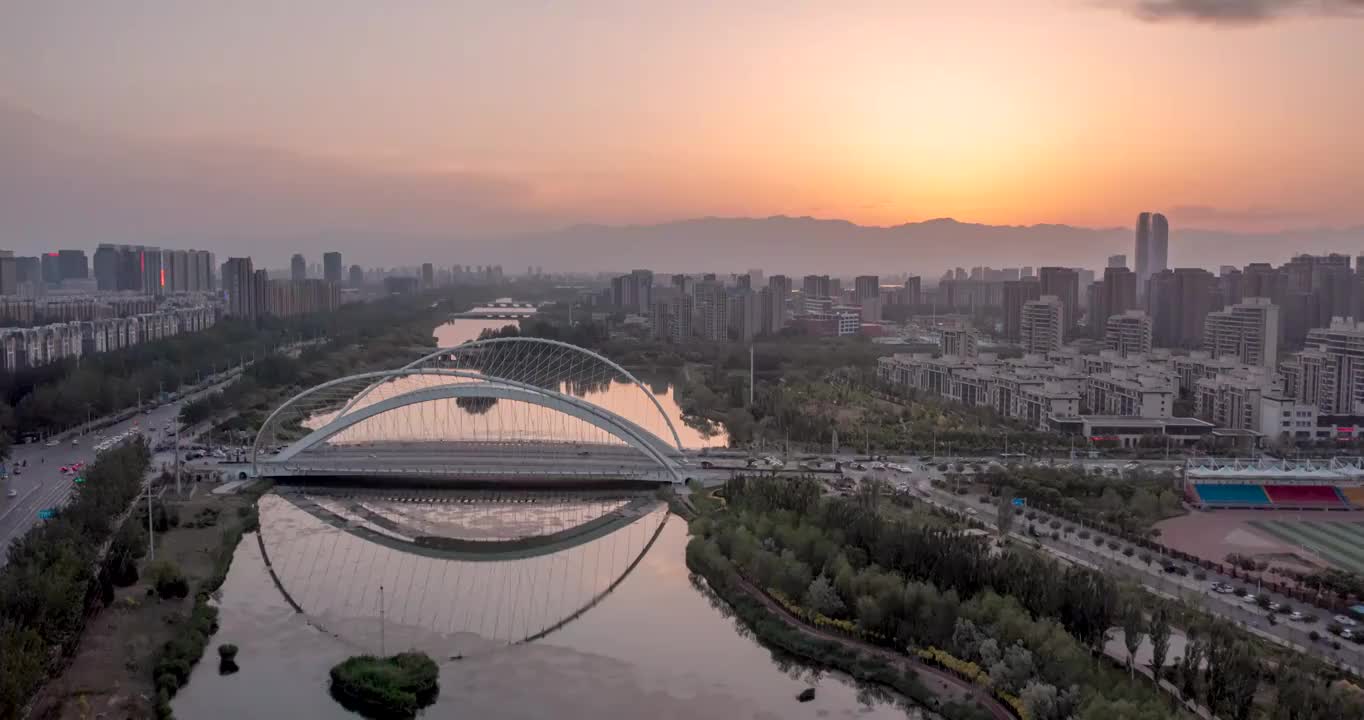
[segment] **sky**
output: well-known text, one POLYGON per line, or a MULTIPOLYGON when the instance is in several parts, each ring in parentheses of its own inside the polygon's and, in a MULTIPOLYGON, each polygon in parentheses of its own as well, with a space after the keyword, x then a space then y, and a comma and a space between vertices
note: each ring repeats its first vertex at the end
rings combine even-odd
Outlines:
MULTIPOLYGON (((306 166, 308 214, 319 231, 410 221, 414 231, 523 231, 574 223, 649 223, 702 216, 813 216, 882 226, 942 217, 992 224, 1063 223, 1094 227, 1130 226, 1140 210, 1164 210, 1176 225, 1243 231, 1364 224, 1364 0, 988 0, 844 2, 661 0, 612 2, 355 0, 0 0, 0 101, 59 129, 140 144, 131 166, 152 146, 182 154, 268 154, 271 165, 306 166), (367 178, 338 191, 319 177, 367 178)), ((226 171, 216 190, 242 199, 233 212, 248 217, 260 202, 246 185, 269 181, 243 171, 239 178, 226 171)), ((289 215, 280 232, 306 232, 309 219, 289 215)))

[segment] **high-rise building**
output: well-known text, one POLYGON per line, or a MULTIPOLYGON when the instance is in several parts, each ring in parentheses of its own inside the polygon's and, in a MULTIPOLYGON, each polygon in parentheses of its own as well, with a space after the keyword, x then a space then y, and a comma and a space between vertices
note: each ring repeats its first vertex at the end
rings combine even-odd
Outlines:
POLYGON ((1105 269, 1103 280, 1098 284, 1098 291, 1090 309, 1091 324, 1096 330, 1105 331, 1107 320, 1110 316, 1119 315, 1137 307, 1136 274, 1124 267, 1115 267, 1111 266, 1105 269))
POLYGON ((806 297, 828 298, 834 296, 833 283, 828 275, 807 275, 803 277, 802 294, 806 297))
POLYGON ((1055 295, 1044 295, 1039 299, 1026 302, 1023 306, 1021 316, 1020 342, 1025 353, 1046 354, 1060 349, 1063 343, 1066 325, 1064 303, 1055 295))
POLYGON ((919 306, 922 302, 922 295, 921 278, 918 276, 910 276, 906 278, 903 291, 902 304, 908 305, 912 307, 919 306))
POLYGON ((434 266, 431 262, 422 263, 420 277, 421 287, 424 291, 434 288, 434 266))
POLYGON ((1119 357, 1125 358, 1133 355, 1148 354, 1152 351, 1152 324, 1148 315, 1142 310, 1129 309, 1120 314, 1111 315, 1106 322, 1104 336, 1105 348, 1117 353, 1119 357))
POLYGON ((291 273, 290 276, 292 280, 303 280, 307 278, 307 264, 303 255, 296 253, 291 257, 290 266, 291 273))
POLYGON ((1143 291, 1150 277, 1168 268, 1168 222, 1163 214, 1144 212, 1139 215, 1136 228, 1135 259, 1138 288, 1143 291))
POLYGON ((856 276, 854 286, 855 302, 861 307, 862 321, 869 323, 876 323, 881 321, 880 282, 879 276, 870 275, 856 276))
POLYGON ((230 258, 223 264, 221 273, 223 288, 227 295, 227 312, 232 316, 249 321, 254 321, 258 313, 256 283, 256 277, 251 258, 230 258))
POLYGON ((58 252, 49 252, 41 254, 41 269, 43 282, 49 285, 59 286, 62 280, 61 271, 58 252))
POLYGON ((769 310, 769 319, 764 329, 768 334, 774 334, 789 325, 790 315, 787 305, 791 295, 792 288, 790 278, 784 275, 772 275, 768 280, 768 289, 770 294, 768 312, 769 310))
POLYGON ((63 280, 77 279, 82 280, 89 278, 89 263, 84 250, 58 250, 59 258, 59 265, 61 269, 61 276, 63 280))
POLYGON ((16 276, 17 286, 0 294, 12 295, 16 294, 23 297, 36 298, 45 294, 45 284, 43 280, 41 260, 39 257, 28 256, 15 258, 16 276))
POLYGON ((758 332, 761 317, 757 294, 746 288, 737 288, 729 291, 727 301, 727 311, 728 315, 727 326, 728 332, 731 337, 741 342, 750 342, 758 332))
POLYGON ((349 274, 349 285, 353 288, 358 288, 364 285, 364 270, 357 264, 350 265, 349 274))
POLYGON ((1005 281, 1002 292, 1004 317, 1003 328, 1005 338, 1013 343, 1021 340, 1022 313, 1025 303, 1041 298, 1040 283, 1035 279, 1014 281, 1005 281))
POLYGON ((654 337, 680 343, 689 340, 692 334, 694 311, 694 298, 677 287, 659 288, 652 298, 650 314, 654 337))
POLYGON ((1076 324, 1079 314, 1079 273, 1073 268, 1050 266, 1039 268, 1040 291, 1042 296, 1054 296, 1061 302, 1064 309, 1064 321, 1068 324, 1062 328, 1064 333, 1068 333, 1076 324))
POLYGON ((952 327, 943 330, 941 336, 941 350, 943 355, 972 360, 978 358, 978 334, 973 328, 965 327, 952 327))
POLYGON ((1108 256, 1107 261, 1107 268, 1127 268, 1127 255, 1122 254, 1108 256))
POLYGON ((1301 402, 1317 406, 1319 413, 1327 415, 1364 415, 1364 323, 1338 319, 1327 328, 1318 328, 1308 331, 1305 348, 1282 366, 1287 391, 1301 402))
POLYGON ((1152 320, 1154 341, 1157 346, 1197 348, 1201 346, 1205 319, 1210 309, 1217 282, 1211 273, 1201 268, 1178 268, 1173 271, 1167 270, 1151 275, 1146 294, 1146 309, 1152 320))
POLYGON ((18 295, 19 262, 11 250, 0 251, 0 295, 18 295))
POLYGON ((342 255, 340 252, 332 251, 323 254, 323 263, 324 279, 335 284, 339 287, 342 281, 343 266, 342 255))
POLYGON ((1256 365, 1273 369, 1277 363, 1279 331, 1279 308, 1266 298, 1246 298, 1243 302, 1231 305, 1220 311, 1211 312, 1207 315, 1204 333, 1204 348, 1215 358, 1232 357, 1247 365, 1256 365))

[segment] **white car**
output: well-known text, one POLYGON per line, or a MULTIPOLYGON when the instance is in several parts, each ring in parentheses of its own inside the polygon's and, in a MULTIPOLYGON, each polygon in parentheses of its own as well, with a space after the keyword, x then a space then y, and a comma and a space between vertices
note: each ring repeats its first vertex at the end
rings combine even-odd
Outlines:
POLYGON ((1352 627, 1358 625, 1357 621, 1347 616, 1341 615, 1337 615, 1332 619, 1336 622, 1347 627, 1352 627))
POLYGON ((1248 593, 1240 598, 1245 602, 1250 603, 1254 603, 1257 599, 1255 595, 1251 593, 1248 593))
POLYGON ((1304 620, 1306 616, 1300 611, 1293 611, 1289 616, 1289 620, 1300 621, 1304 620))
POLYGON ((7 493, 7 497, 12 498, 17 497, 18 494, 16 490, 11 488, 7 493))
POLYGON ((60 446, 60 441, 56 439, 53 439, 46 442, 45 445, 47 447, 56 447, 60 446))

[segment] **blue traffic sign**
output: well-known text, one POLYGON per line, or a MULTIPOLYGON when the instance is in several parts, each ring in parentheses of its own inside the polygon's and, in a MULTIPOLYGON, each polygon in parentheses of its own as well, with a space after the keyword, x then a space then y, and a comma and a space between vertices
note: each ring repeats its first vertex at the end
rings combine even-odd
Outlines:
POLYGON ((37 514, 38 518, 43 520, 52 519, 55 515, 55 510, 51 509, 40 509, 37 514))
POLYGON ((1012 504, 1015 506, 1025 506, 1025 499, 1016 497, 1012 499, 1012 504))

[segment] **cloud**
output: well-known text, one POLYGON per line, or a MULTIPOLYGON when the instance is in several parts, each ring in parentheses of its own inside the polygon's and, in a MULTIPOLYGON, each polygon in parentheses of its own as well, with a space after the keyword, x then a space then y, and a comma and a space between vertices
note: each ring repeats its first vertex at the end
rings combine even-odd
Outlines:
POLYGON ((1349 16, 1364 12, 1364 0, 1118 0, 1117 5, 1139 18, 1150 22, 1187 21, 1226 25, 1253 25, 1268 22, 1288 15, 1349 16))

